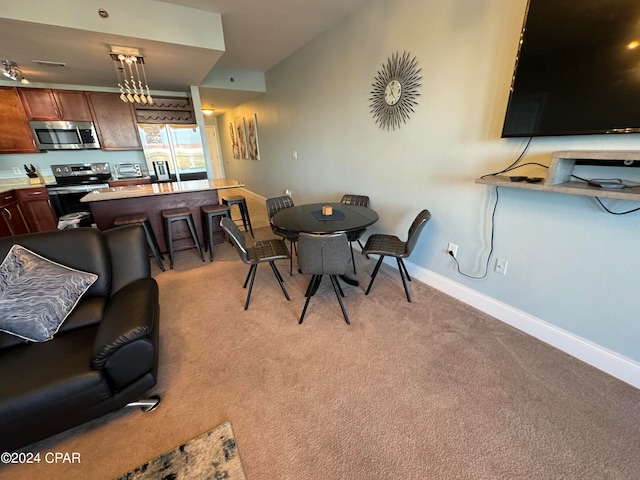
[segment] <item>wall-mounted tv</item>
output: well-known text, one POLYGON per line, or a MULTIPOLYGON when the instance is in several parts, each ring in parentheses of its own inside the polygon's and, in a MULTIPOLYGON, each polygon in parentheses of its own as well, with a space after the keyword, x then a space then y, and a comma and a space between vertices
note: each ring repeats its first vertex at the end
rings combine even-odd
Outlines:
POLYGON ((517 137, 640 132, 640 0, 530 0, 525 19, 502 135, 504 137, 517 137))

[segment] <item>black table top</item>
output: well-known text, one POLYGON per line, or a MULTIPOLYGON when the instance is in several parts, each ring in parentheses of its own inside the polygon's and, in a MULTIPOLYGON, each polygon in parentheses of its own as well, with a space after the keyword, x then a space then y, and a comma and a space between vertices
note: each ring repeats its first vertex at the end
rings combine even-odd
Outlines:
MULTIPOLYGON (((291 233, 298 233, 302 232, 320 234, 351 232, 363 229, 379 220, 378 214, 370 208, 339 203, 317 203, 291 207, 276 213, 271 219, 271 225, 291 233), (317 220, 323 217, 316 213, 322 210, 322 205, 330 205, 334 213, 341 212, 345 215, 343 220, 317 220)), ((338 217, 343 216, 338 213, 338 217)))

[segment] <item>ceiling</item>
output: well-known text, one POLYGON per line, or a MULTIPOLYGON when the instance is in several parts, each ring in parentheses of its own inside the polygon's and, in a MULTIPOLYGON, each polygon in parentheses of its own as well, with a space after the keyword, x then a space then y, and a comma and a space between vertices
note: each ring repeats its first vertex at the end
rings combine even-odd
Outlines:
MULTIPOLYGON (((81 85, 112 88, 116 86, 116 72, 105 45, 136 46, 144 55, 146 72, 151 90, 188 92, 190 84, 199 86, 212 69, 226 69, 253 72, 265 72, 314 38, 335 25, 355 10, 365 4, 367 0, 271 0, 267 2, 256 0, 157 0, 151 3, 167 3, 221 14, 224 36, 225 52, 141 38, 135 38, 32 22, 3 17, 0 7, 0 60, 6 59, 16 62, 31 83, 81 85), (38 65, 32 60, 43 60, 66 63, 66 67, 38 65)), ((209 88, 200 88, 201 105, 212 105, 218 114, 260 94, 255 92, 209 88)), ((109 12, 112 19, 118 17, 110 9, 118 7, 105 0, 103 7, 109 12)), ((90 15, 99 16, 96 8, 90 15)))

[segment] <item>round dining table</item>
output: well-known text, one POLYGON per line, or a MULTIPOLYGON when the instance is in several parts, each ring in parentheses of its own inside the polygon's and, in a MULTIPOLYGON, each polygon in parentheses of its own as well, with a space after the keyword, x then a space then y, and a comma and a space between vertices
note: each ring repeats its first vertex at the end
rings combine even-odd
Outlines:
POLYGON ((352 233, 363 230, 378 220, 378 214, 370 208, 339 203, 317 203, 296 206, 284 209, 274 215, 271 219, 271 224, 277 228, 293 235, 300 233, 324 234, 335 233, 352 233), (332 206, 333 215, 322 215, 322 206, 332 206))
MULTIPOLYGON (((349 236, 353 235, 379 220, 378 214, 373 210, 367 207, 337 203, 316 203, 296 206, 284 209, 274 215, 270 221, 273 226, 292 236, 302 233, 322 234, 345 233, 349 236), (322 210, 323 206, 332 206, 332 215, 323 215, 322 210)), ((346 282, 352 285, 356 285, 360 283, 355 279, 345 275, 340 277, 346 282)))

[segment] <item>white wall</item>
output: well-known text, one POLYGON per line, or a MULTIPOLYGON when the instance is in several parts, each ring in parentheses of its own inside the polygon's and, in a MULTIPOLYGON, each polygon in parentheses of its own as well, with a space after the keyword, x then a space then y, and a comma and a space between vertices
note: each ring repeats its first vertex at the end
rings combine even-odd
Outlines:
MULTIPOLYGON (((416 265, 634 361, 640 361, 640 323, 636 317, 640 304, 636 289, 640 260, 637 250, 640 236, 640 213, 618 216, 605 213, 592 198, 502 188, 496 216, 494 256, 509 260, 507 276, 490 271, 483 281, 460 276, 445 253, 448 241, 459 245, 458 256, 464 273, 482 275, 489 249, 490 219, 496 189, 474 184, 474 179, 512 164, 524 147, 527 139, 500 139, 500 135, 517 48, 527 0, 373 0, 366 8, 303 48, 267 73, 267 94, 218 118, 227 178, 241 179, 247 187, 265 197, 283 194, 285 189, 291 189, 296 203, 339 199, 343 193, 368 194, 381 219, 368 232, 393 232, 404 238, 410 223, 419 210, 427 207, 433 215, 411 259, 416 265), (423 77, 418 106, 410 121, 397 131, 382 131, 373 121, 368 109, 371 86, 375 74, 391 53, 406 51, 418 58, 423 77), (257 111, 262 161, 233 160, 228 132, 230 121, 257 111), (292 159, 292 150, 298 151, 298 160, 292 159)), ((640 149, 639 135, 534 138, 525 159, 548 164, 552 151, 571 149, 640 149)), ((617 211, 640 205, 615 201, 607 203, 617 211)))

